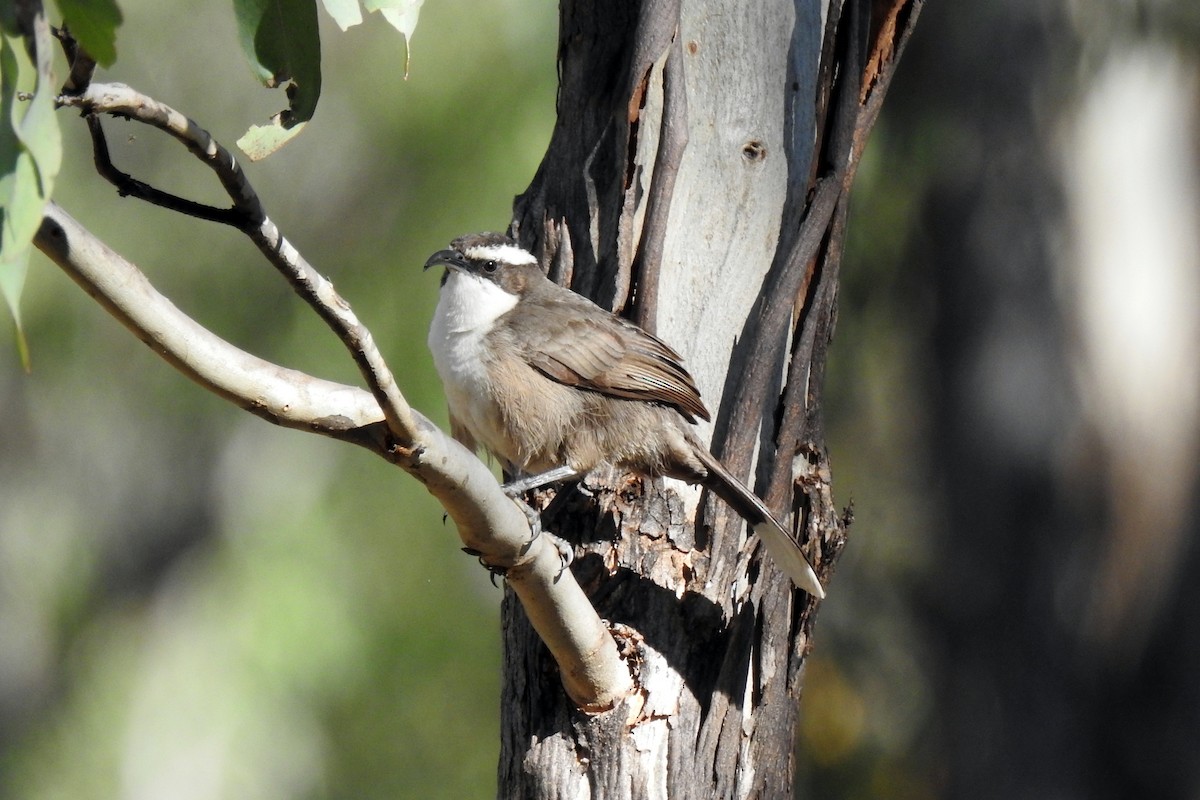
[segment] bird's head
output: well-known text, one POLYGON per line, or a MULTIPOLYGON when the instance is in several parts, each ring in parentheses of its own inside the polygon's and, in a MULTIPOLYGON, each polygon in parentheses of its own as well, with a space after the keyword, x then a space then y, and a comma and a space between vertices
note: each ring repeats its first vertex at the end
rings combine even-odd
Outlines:
POLYGON ((542 276, 537 258, 508 237, 498 233, 480 233, 460 237, 451 242, 450 248, 436 252, 425 262, 424 269, 442 265, 446 270, 442 279, 443 287, 452 273, 459 273, 470 280, 492 284, 508 294, 519 297, 525 293, 533 276, 542 276))

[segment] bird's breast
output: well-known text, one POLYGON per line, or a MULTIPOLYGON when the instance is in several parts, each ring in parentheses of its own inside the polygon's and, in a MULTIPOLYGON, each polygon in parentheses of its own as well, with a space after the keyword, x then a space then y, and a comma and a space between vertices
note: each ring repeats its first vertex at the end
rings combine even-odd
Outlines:
POLYGON ((517 304, 517 299, 490 282, 452 269, 441 290, 429 333, 428 344, 445 391, 450 412, 480 443, 497 453, 504 436, 490 371, 496 359, 489 336, 499 318, 517 304))

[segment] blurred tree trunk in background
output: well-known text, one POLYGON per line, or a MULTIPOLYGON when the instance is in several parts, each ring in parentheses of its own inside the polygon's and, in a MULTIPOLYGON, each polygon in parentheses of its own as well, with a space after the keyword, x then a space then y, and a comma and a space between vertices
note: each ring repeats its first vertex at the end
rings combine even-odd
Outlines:
POLYGON ((887 165, 927 155, 917 179, 904 188, 917 202, 897 299, 909 316, 934 311, 932 326, 920 320, 914 351, 932 353, 921 389, 931 435, 925 479, 933 523, 920 549, 929 554, 913 607, 926 683, 895 690, 931 696, 924 739, 895 755, 917 773, 925 791, 948 798, 1195 798, 1200 790, 1200 625, 1200 588, 1188 577, 1198 566, 1196 502, 1195 288, 1174 292, 1190 298, 1192 319, 1177 319, 1171 285, 1194 286, 1196 271, 1196 49, 1200 28, 1193 3, 1078 8, 1063 4, 987 2, 963 13, 951 3, 932 6, 896 83, 883 124, 887 165), (1123 133, 1149 116, 1139 106, 1108 107, 1108 117, 1087 120, 1079 112, 1115 63, 1147 49, 1159 54, 1135 97, 1161 89, 1179 114, 1161 147, 1123 133), (1093 325, 1135 347, 1121 357, 1116 382, 1097 381, 1087 289, 1114 292, 1117 304, 1093 325), (1136 238, 1132 253, 1092 285, 1086 277, 1118 228, 1136 238), (1161 154, 1190 189, 1177 198, 1163 180, 1142 197, 1136 193, 1161 154), (1097 134, 1120 137, 1101 163, 1083 161, 1080 143, 1097 134), (1107 231, 1080 227, 1079 202, 1097 203, 1107 231), (1154 398, 1153 407, 1115 414, 1122 397, 1140 389, 1154 398), (1111 191, 1098 191, 1096 175, 1106 169, 1117 173, 1111 191), (1173 240, 1184 257, 1161 264, 1162 245, 1173 240), (1142 328, 1148 318, 1160 343, 1146 346, 1142 328), (1141 208, 1168 229, 1145 228, 1141 208))

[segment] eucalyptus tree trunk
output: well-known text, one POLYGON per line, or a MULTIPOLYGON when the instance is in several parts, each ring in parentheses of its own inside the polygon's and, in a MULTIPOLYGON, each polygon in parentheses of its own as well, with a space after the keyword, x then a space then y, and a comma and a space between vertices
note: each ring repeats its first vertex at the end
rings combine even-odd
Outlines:
MULTIPOLYGON (((919 11, 920 0, 825 2, 818 0, 646 0, 639 5, 563 0, 560 14, 558 122, 547 154, 529 189, 515 202, 513 231, 550 265, 551 277, 655 332, 682 353, 714 415, 712 450, 785 517, 827 584, 845 540, 846 519, 834 504, 820 411, 826 347, 832 335, 848 188, 895 60, 919 11)), ((510 591, 504 602, 505 654, 499 794, 503 797, 779 797, 791 794, 795 732, 804 668, 817 604, 775 567, 733 512, 680 486, 615 474, 593 474, 579 490, 564 490, 544 513, 545 527, 574 542, 578 551, 573 571, 623 648, 639 689, 621 705, 600 715, 575 709, 554 675, 554 666, 510 591)))

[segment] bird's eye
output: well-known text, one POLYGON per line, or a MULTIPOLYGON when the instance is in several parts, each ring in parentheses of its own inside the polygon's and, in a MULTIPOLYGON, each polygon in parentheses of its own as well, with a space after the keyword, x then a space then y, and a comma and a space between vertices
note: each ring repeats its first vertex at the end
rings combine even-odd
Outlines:
POLYGON ((493 273, 497 271, 498 267, 498 263, 493 260, 489 260, 483 263, 483 267, 484 271, 488 273, 493 273))

